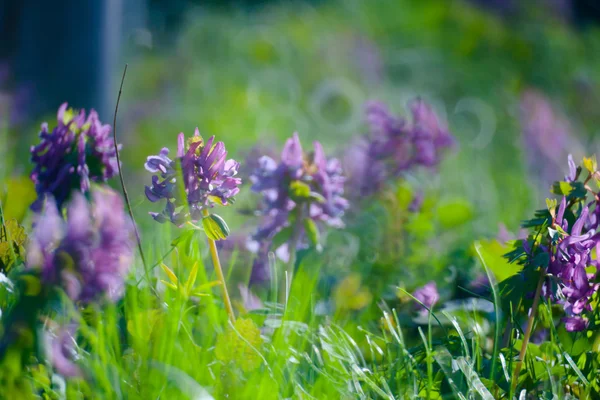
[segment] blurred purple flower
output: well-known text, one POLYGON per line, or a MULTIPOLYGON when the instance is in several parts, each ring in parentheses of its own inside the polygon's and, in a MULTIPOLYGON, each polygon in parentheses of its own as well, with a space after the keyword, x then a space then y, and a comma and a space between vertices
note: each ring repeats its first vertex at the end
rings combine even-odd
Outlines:
POLYGON ((104 297, 112 301, 118 300, 122 295, 124 288, 124 279, 129 269, 132 259, 132 223, 123 211, 123 204, 119 196, 113 191, 107 189, 92 191, 93 202, 90 206, 82 194, 76 193, 67 208, 67 221, 60 218, 58 209, 53 199, 49 198, 36 223, 35 229, 31 237, 27 262, 28 269, 40 269, 42 282, 46 285, 61 287, 73 301, 78 301, 86 304, 104 297))
POLYGON ((197 221, 202 218, 202 210, 208 207, 213 207, 215 203, 226 205, 234 201, 234 197, 239 191, 238 187, 241 183, 241 179, 236 177, 239 167, 239 163, 232 159, 226 160, 227 152, 223 142, 214 143, 215 137, 211 136, 205 144, 196 127, 194 135, 186 145, 184 133, 180 133, 178 137, 178 145, 177 156, 173 161, 168 157, 169 149, 164 147, 157 156, 148 156, 144 167, 153 174, 151 186, 146 186, 145 195, 152 202, 156 202, 166 198, 166 208, 160 213, 150 213, 155 220, 162 223, 169 220, 179 227, 188 220, 197 221))
POLYGON ((366 37, 359 37, 356 41, 354 48, 353 55, 355 57, 358 68, 365 81, 369 84, 377 84, 382 81, 384 74, 384 64, 380 50, 377 45, 366 37))
POLYGON ((76 351, 77 345, 74 336, 77 329, 77 324, 70 324, 65 327, 59 328, 55 335, 47 333, 46 342, 48 356, 47 356, 55 370, 62 376, 69 378, 81 376, 81 371, 76 362, 77 355, 76 351))
POLYGON ((443 151, 454 143, 454 139, 446 127, 441 124, 438 117, 430 106, 421 99, 415 99, 409 104, 412 120, 408 121, 403 118, 394 116, 389 110, 386 105, 380 102, 369 102, 366 107, 366 118, 369 129, 369 134, 366 138, 358 140, 349 148, 344 159, 349 171, 349 179, 353 196, 360 197, 376 193, 388 179, 400 176, 409 170, 420 166, 429 167, 435 167, 440 163, 443 151))
POLYGON ((240 294, 242 298, 243 305, 246 311, 251 311, 264 308, 262 301, 247 287, 239 283, 238 287, 240 294))
POLYGON ((116 174, 118 168, 114 143, 110 135, 111 127, 100 122, 97 113, 92 109, 87 119, 84 110, 77 112, 67 108, 67 103, 63 103, 58 111, 57 118, 58 125, 49 133, 47 122, 42 125, 40 134, 41 142, 37 145, 31 147, 31 160, 35 165, 31 178, 34 182, 38 198, 32 205, 33 211, 40 211, 46 195, 51 195, 60 210, 74 189, 83 193, 90 190, 90 181, 104 182, 116 174))
MULTIPOLYGON (((348 207, 348 201, 343 197, 345 178, 342 171, 341 164, 336 158, 327 160, 320 142, 314 142, 314 152, 309 155, 304 153, 296 132, 285 144, 279 162, 268 156, 259 158, 258 167, 251 176, 252 190, 263 195, 258 214, 262 215, 262 221, 252 238, 255 242, 253 246, 259 251, 253 273, 254 281, 259 281, 268 275, 268 251, 273 250, 282 254, 284 249, 270 249, 270 241, 280 230, 289 225, 290 214, 308 202, 308 208, 302 218, 308 217, 316 222, 335 227, 343 226, 342 216, 348 207), (292 199, 293 186, 298 184, 306 185, 311 195, 304 199, 292 199)), ((304 241, 302 233, 299 241, 304 241)), ((299 223, 299 230, 303 229, 299 223)))
MULTIPOLYGON (((417 289, 413 292, 413 296, 429 309, 431 309, 439 299, 439 295, 435 281, 431 281, 423 286, 417 289)), ((426 311, 426 309, 419 303, 416 307, 422 311, 426 311)))
POLYGON ((347 200, 343 196, 345 179, 342 172, 341 165, 337 159, 326 160, 322 146, 318 141, 314 143, 315 150, 312 156, 306 157, 303 151, 297 133, 285 143, 279 163, 269 157, 261 157, 258 168, 251 177, 252 184, 252 190, 261 193, 263 197, 262 207, 260 213, 265 216, 265 223, 260 227, 255 236, 259 239, 270 236, 286 224, 288 215, 298 205, 290 196, 291 185, 295 182, 301 182, 307 184, 314 195, 319 196, 323 200, 310 202, 309 217, 317 221, 322 221, 331 226, 342 226, 341 217, 348 206, 347 200))
MULTIPOLYGON (((581 146, 572 133, 567 120, 554 110, 549 100, 542 94, 534 90, 530 89, 523 93, 520 103, 520 117, 525 151, 528 167, 531 174, 538 178, 542 187, 546 190, 547 186, 553 182, 562 170, 563 160, 568 156, 567 149, 576 149, 578 153, 581 146)), ((571 163, 569 163, 570 169, 569 178, 572 174, 571 163)))
POLYGON ((562 321, 565 325, 565 329, 569 332, 577 332, 582 331, 586 329, 589 323, 589 321, 581 317, 567 317, 562 319, 562 321))

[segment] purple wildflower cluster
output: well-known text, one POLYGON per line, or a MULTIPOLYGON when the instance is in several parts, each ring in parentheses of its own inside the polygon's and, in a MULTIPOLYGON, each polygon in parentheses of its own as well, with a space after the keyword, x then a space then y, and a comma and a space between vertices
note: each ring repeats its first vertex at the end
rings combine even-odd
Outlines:
POLYGON ((151 213, 152 217, 157 221, 162 223, 169 220, 176 225, 180 226, 189 220, 196 221, 202 218, 202 211, 217 204, 226 205, 234 201, 234 197, 238 192, 241 179, 236 177, 239 167, 239 163, 232 159, 226 160, 227 152, 223 142, 215 142, 214 135, 204 142, 196 127, 194 135, 186 144, 184 134, 180 133, 178 137, 178 144, 177 157, 173 160, 168 157, 169 149, 164 147, 157 156, 148 156, 145 166, 146 170, 154 174, 152 178, 152 186, 146 186, 145 195, 152 203, 163 199, 167 200, 165 208, 161 213, 151 213))
POLYGON ((522 128, 523 140, 528 168, 531 174, 535 176, 545 190, 547 185, 551 184, 561 170, 563 160, 568 156, 567 149, 575 149, 578 153, 581 146, 576 140, 566 119, 554 110, 549 100, 541 93, 530 89, 523 93, 520 103, 520 117, 522 128))
POLYGON ((82 194, 76 193, 68 205, 66 221, 62 219, 57 204, 50 196, 36 222, 35 229, 30 240, 27 263, 28 269, 39 270, 43 284, 62 288, 72 300, 85 304, 104 298, 115 301, 121 297, 124 287, 124 279, 132 260, 132 223, 124 213, 122 200, 116 193, 108 189, 92 191, 93 203, 90 205, 82 194))
POLYGON ((40 134, 41 142, 37 145, 31 147, 31 160, 35 165, 31 177, 34 183, 38 197, 32 205, 33 211, 41 211, 46 195, 51 195, 59 208, 67 201, 74 189, 84 193, 90 190, 90 181, 103 182, 115 175, 118 169, 116 157, 116 151, 113 140, 110 135, 111 127, 100 122, 97 113, 92 109, 87 118, 84 109, 77 112, 67 108, 67 102, 60 106, 57 116, 57 126, 50 132, 47 123, 42 124, 40 134))
MULTIPOLYGON (((305 155, 297 134, 286 141, 279 163, 267 155, 259 158, 258 167, 251 176, 252 190, 262 194, 262 204, 259 212, 263 218, 263 222, 253 236, 254 243, 250 246, 258 253, 258 262, 266 268, 267 254, 270 249, 270 242, 277 233, 290 224, 290 218, 305 218, 334 227, 342 227, 343 223, 341 218, 348 207, 348 201, 343 197, 345 180, 340 161, 334 158, 327 160, 322 145, 318 142, 314 142, 314 152, 305 155), (305 189, 305 193, 297 194, 300 189, 305 189)), ((255 266, 255 273, 259 273, 260 268, 255 266)))
POLYGON ((599 264, 597 259, 592 259, 592 251, 600 249, 600 233, 597 233, 598 219, 592 216, 598 213, 598 204, 595 205, 596 209, 594 214, 590 215, 588 205, 582 208, 578 218, 571 227, 564 214, 567 208, 567 200, 564 196, 553 221, 554 227, 562 231, 553 247, 550 256, 550 261, 547 271, 551 276, 556 277, 556 290, 552 290, 552 284, 547 284, 544 291, 546 295, 557 300, 562 304, 567 315, 563 320, 568 331, 580 331, 586 328, 589 321, 583 317, 584 311, 592 311, 590 303, 592 297, 598 290, 600 283, 594 282, 599 264), (597 270, 593 273, 588 273, 587 266, 593 266, 597 270))
POLYGON ((454 139, 448 130, 440 121, 431 106, 420 99, 415 99, 410 103, 411 121, 393 115, 389 110, 386 105, 380 102, 371 102, 366 105, 366 119, 369 126, 369 135, 356 141, 347 152, 345 158, 345 163, 353 193, 358 196, 370 195, 381 189, 387 179, 397 177, 416 167, 435 167, 440 163, 443 151, 454 143, 454 139))

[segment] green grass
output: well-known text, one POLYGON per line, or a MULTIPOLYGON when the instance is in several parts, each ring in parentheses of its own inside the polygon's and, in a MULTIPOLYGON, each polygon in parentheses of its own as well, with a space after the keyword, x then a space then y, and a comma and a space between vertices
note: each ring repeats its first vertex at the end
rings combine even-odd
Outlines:
MULTIPOLYGON (((517 394, 509 391, 523 332, 522 320, 502 326, 513 310, 502 309, 500 288, 494 285, 487 299, 494 311, 481 310, 461 289, 483 269, 490 280, 496 279, 500 263, 490 247, 483 250, 498 263, 490 266, 475 242, 496 237, 500 221, 513 231, 543 203, 526 166, 517 109, 521 92, 536 86, 567 111, 581 143, 592 143, 600 116, 580 87, 594 94, 598 84, 600 42, 597 30, 579 32, 550 19, 527 17, 511 23, 458 1, 332 1, 316 6, 279 3, 249 14, 209 11, 203 15, 190 14, 180 36, 172 43, 149 50, 133 49, 123 58, 130 65, 118 118, 125 177, 149 266, 150 283, 138 256, 135 260, 124 298, 115 305, 94 305, 80 313, 66 300, 57 305, 51 315, 79 321, 77 355, 85 377, 65 381, 42 356, 30 361, 23 376, 14 375, 6 360, 0 380, 7 396, 54 398, 192 399, 483 398, 511 398, 526 390, 532 396, 595 396, 597 334, 578 338, 549 322, 551 340, 539 346, 530 342, 517 394), (247 283, 252 259, 243 250, 222 256, 239 323, 229 324, 218 287, 209 287, 216 279, 203 234, 172 244, 182 231, 170 225, 157 225, 146 213, 157 206, 144 200, 143 189, 151 177, 142 167, 146 157, 167 146, 174 150, 179 131, 191 135, 194 127, 225 142, 232 156, 240 159, 256 142, 277 149, 297 129, 304 146, 320 139, 330 154, 342 156, 342 146, 366 130, 361 109, 366 99, 385 99, 399 114, 405 114, 405 101, 421 94, 445 117, 459 144, 436 171, 416 171, 402 182, 394 182, 383 195, 355 203, 343 230, 325 232, 323 253, 310 252, 301 258, 290 289, 286 290, 283 262, 272 258, 272 284, 253 288, 263 302, 262 309, 245 312, 237 287, 247 283), (167 264, 183 282, 196 262, 199 266, 196 286, 204 288, 206 296, 188 298, 159 282, 167 277, 159 264, 167 264), (434 278, 439 283, 442 300, 424 319, 416 317, 411 291, 434 278), (372 42, 381 56, 382 76, 373 82, 361 70, 355 48, 359 39, 372 42), (409 216, 405 208, 417 189, 426 193, 423 211, 409 216), (358 289, 343 279, 353 274, 360 276, 358 289), (443 308, 449 300, 466 301, 453 309, 443 308), (352 303, 360 294, 370 296, 371 302, 352 303)), ((18 179, 28 174, 27 149, 38 129, 32 120, 32 127, 0 128, 0 174, 3 215, 31 226, 26 200, 32 189, 18 179)), ((222 213, 234 233, 250 233, 258 221, 239 212, 255 206, 257 198, 245 183, 237 203, 222 213)), ((13 294, 3 286, 0 298, 3 312, 11 302, 13 294)), ((552 304, 543 304, 539 311, 552 321, 552 304)))

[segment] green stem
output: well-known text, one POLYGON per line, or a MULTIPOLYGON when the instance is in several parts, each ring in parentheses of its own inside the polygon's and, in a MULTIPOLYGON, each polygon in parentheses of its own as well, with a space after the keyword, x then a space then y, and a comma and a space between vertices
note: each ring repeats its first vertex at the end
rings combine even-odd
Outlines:
POLYGON ((531 310, 531 313, 528 320, 528 325, 524 334, 523 341, 520 352, 516 367, 513 375, 512 390, 513 394, 516 389, 520 372, 526 353, 527 346, 530 339, 539 303, 540 296, 545 277, 545 269, 541 267, 540 276, 536 290, 534 299, 531 310))
MULTIPOLYGON (((235 323, 235 316, 228 292, 226 283, 222 268, 218 254, 218 252, 215 241, 209 237, 207 237, 209 245, 209 249, 214 267, 222 287, 223 299, 229 318, 232 323, 235 323)), ((210 215, 207 209, 203 209, 203 215, 206 217, 210 215)))
POLYGON ((286 288, 286 304, 287 302, 287 295, 291 287, 292 280, 295 269, 297 248, 300 238, 301 230, 301 226, 304 213, 304 204, 299 204, 295 222, 294 231, 292 237, 289 243, 289 261, 287 265, 287 280, 285 288, 286 288))

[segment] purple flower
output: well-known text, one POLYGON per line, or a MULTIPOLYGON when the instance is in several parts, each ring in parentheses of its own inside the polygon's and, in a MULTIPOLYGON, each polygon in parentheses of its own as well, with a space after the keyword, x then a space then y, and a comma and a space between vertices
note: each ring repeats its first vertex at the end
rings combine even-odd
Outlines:
POLYGON ((47 332, 46 341, 46 345, 48 354, 48 358, 56 371, 61 375, 68 378, 81 376, 81 371, 79 367, 76 363, 77 355, 76 350, 77 344, 74 338, 74 335, 77 329, 77 324, 69 324, 68 326, 59 328, 58 332, 54 335, 47 332))
MULTIPOLYGON (((430 310, 439 299, 439 295, 435 281, 431 281, 423 286, 417 289, 413 292, 413 296, 430 310)), ((418 308, 422 311, 426 311, 421 304, 418 304, 418 308)))
POLYGON ((409 105, 412 121, 394 116, 389 110, 386 105, 380 102, 371 102, 366 105, 366 120, 369 127, 369 135, 355 142, 349 149, 344 159, 349 172, 350 185, 354 196, 361 197, 375 193, 382 188, 386 180, 400 176, 409 170, 420 166, 427 167, 436 167, 440 162, 444 149, 449 147, 455 142, 447 128, 441 124, 433 109, 421 99, 415 99, 409 105))
POLYGON ((132 260, 132 223, 123 211, 123 203, 116 193, 107 189, 92 191, 93 204, 89 204, 81 193, 76 193, 67 208, 67 221, 61 219, 55 201, 50 197, 38 219, 32 236, 28 253, 27 266, 40 271, 42 282, 49 287, 57 286, 63 289, 71 299, 86 304, 104 297, 114 302, 120 298, 124 289, 124 280, 132 260))
MULTIPOLYGON (((577 142, 566 119, 553 109, 552 104, 543 94, 533 90, 526 90, 520 99, 520 117, 528 167, 531 173, 540 179, 545 191, 546 186, 554 181, 561 171, 563 160, 568 154, 566 149, 578 149, 582 146, 577 142)), ((566 179, 574 178, 573 163, 569 162, 570 172, 566 179)))
POLYGON ((214 135, 205 143, 196 128, 194 136, 186 144, 184 134, 180 133, 178 137, 178 149, 176 158, 172 160, 168 157, 169 149, 164 147, 157 156, 148 156, 145 168, 153 174, 151 186, 146 186, 145 195, 152 202, 156 202, 166 198, 166 208, 160 213, 151 213, 154 219, 162 223, 169 220, 179 227, 188 220, 197 221, 202 218, 202 210, 208 207, 213 207, 215 203, 226 205, 234 201, 234 197, 239 191, 238 187, 241 183, 241 179, 236 177, 239 167, 239 163, 232 159, 226 160, 227 152, 223 142, 214 142, 214 135))
POLYGON ((113 140, 110 135, 111 127, 100 122, 97 114, 93 109, 87 118, 84 110, 77 112, 67 108, 67 103, 63 103, 58 111, 57 118, 58 125, 50 132, 47 123, 42 124, 40 135, 41 141, 38 145, 31 147, 31 160, 35 165, 31 178, 34 182, 38 198, 32 205, 33 211, 40 211, 46 195, 51 195, 60 210, 74 189, 83 193, 90 190, 90 181, 99 182, 104 182, 116 174, 118 168, 116 158, 116 151, 113 140))
POLYGON ((384 74, 384 64, 380 50, 375 43, 365 37, 359 37, 354 45, 353 54, 352 54, 356 60, 356 64, 364 80, 369 84, 378 84, 383 80, 384 74))
POLYGON ((588 274, 586 269, 589 265, 593 265, 597 262, 592 259, 592 251, 600 247, 600 233, 585 228, 589 221, 589 207, 583 207, 579 216, 569 230, 569 224, 564 216, 567 204, 566 198, 563 197, 555 218, 554 223, 567 233, 559 237, 548 266, 547 272, 558 279, 556 291, 548 282, 543 292, 548 296, 555 298, 563 305, 571 328, 584 326, 581 322, 575 323, 573 318, 579 318, 584 311, 593 311, 590 302, 592 297, 598 290, 600 284, 592 282, 596 274, 588 274))
POLYGON ((309 155, 304 154, 297 132, 287 140, 283 149, 280 162, 266 156, 260 158, 258 167, 251 176, 252 190, 262 194, 262 201, 259 212, 264 219, 253 237, 255 241, 269 241, 276 233, 289 224, 290 213, 295 213, 307 203, 308 207, 302 216, 327 225, 337 227, 343 226, 342 217, 348 206, 347 200, 343 197, 345 178, 342 171, 341 164, 336 158, 327 160, 320 142, 314 142, 314 152, 309 155), (309 195, 302 198, 295 198, 292 193, 296 184, 307 188, 309 195))
POLYGON ((242 299, 243 305, 246 311, 251 311, 260 309, 264 308, 262 301, 247 287, 242 284, 239 284, 238 287, 242 299))
MULTIPOLYGON (((345 179, 340 162, 336 159, 327 159, 320 143, 314 141, 314 153, 304 154, 298 135, 294 133, 285 143, 279 163, 269 156, 262 156, 258 161, 258 166, 250 177, 252 184, 252 190, 262 195, 262 201, 257 212, 263 219, 251 239, 249 249, 254 250, 257 256, 254 262, 250 283, 260 283, 269 279, 270 272, 268 258, 269 251, 275 251, 278 257, 289 260, 289 250, 286 242, 276 249, 271 249, 271 241, 276 234, 290 225, 290 220, 296 218, 307 218, 321 225, 336 227, 343 226, 342 216, 348 207, 348 201, 343 197, 345 179), (299 187, 306 192, 299 196, 295 191, 299 187)), ((295 226, 296 248, 302 248, 309 245, 301 220, 295 226)))
POLYGON ((577 332, 582 331, 586 329, 589 323, 589 321, 581 317, 567 317, 562 319, 562 321, 565 325, 565 329, 569 332, 577 332))

